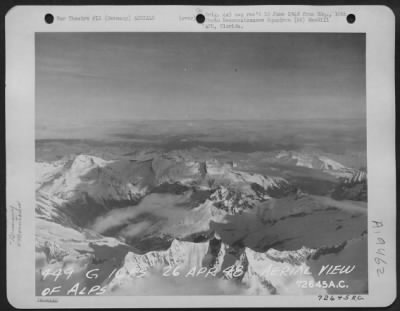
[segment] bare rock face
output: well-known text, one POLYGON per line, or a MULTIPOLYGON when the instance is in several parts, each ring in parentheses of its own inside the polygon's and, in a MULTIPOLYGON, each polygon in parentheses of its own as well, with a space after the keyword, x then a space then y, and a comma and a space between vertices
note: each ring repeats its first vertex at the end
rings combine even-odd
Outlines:
POLYGON ((366 202, 367 200, 367 184, 364 180, 363 182, 351 183, 346 183, 338 185, 336 189, 332 192, 332 198, 336 199, 337 200, 347 200, 362 201, 366 202))
POLYGON ((356 171, 350 178, 342 180, 332 192, 332 198, 339 200, 347 200, 362 201, 367 202, 367 173, 364 171, 356 171))

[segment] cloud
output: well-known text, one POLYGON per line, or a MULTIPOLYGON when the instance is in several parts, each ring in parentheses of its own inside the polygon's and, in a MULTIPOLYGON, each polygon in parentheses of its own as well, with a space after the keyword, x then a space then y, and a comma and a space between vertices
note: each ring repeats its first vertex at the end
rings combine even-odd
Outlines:
POLYGON ((163 221, 157 223, 157 230, 161 233, 181 235, 197 232, 205 231, 209 229, 209 223, 213 218, 210 205, 205 204, 195 208, 190 208, 190 192, 183 195, 161 194, 151 194, 147 196, 136 206, 115 209, 102 216, 98 217, 91 226, 92 229, 100 233, 123 226, 120 234, 126 237, 134 236, 139 234, 141 230, 145 230, 154 225, 158 218, 163 221), (147 214, 147 218, 138 223, 133 223, 138 216, 142 216, 146 217, 147 214))
POLYGON ((120 233, 123 237, 128 238, 132 238, 141 233, 142 233, 148 228, 152 225, 152 223, 148 221, 143 221, 143 222, 127 225, 120 233))
POLYGON ((94 222, 91 227, 95 232, 103 233, 108 230, 117 227, 121 225, 127 224, 130 222, 130 218, 134 218, 136 213, 137 216, 139 211, 135 211, 134 207, 127 207, 125 208, 121 208, 117 210, 113 210, 105 215, 96 218, 94 222))

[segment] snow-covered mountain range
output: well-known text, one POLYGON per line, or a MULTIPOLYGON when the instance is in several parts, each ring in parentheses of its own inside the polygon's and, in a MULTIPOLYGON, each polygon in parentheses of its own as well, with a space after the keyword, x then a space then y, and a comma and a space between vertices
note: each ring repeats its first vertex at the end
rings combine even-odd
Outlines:
MULTIPOLYGON (((106 160, 96 156, 80 154, 52 162, 36 162, 36 216, 36 240, 38 292, 48 284, 43 278, 43 270, 72 267, 78 274, 100 266, 102 273, 96 282, 107 287, 106 294, 143 293, 154 282, 164 284, 159 293, 173 283, 178 291, 165 294, 176 294, 187 289, 191 269, 196 266, 195 279, 203 285, 205 272, 197 275, 199 269, 206 269, 210 276, 203 290, 215 289, 215 293, 276 294, 293 294, 327 292, 321 289, 308 291, 298 287, 295 282, 301 280, 317 280, 314 255, 323 250, 321 257, 343 253, 346 247, 338 247, 352 241, 360 244, 366 232, 366 209, 362 202, 344 201, 309 195, 280 176, 270 176, 244 171, 231 162, 223 162, 213 159, 199 161, 172 153, 164 153, 147 159, 125 158, 106 160), (296 268, 301 269, 294 275, 272 275, 264 270, 270 266, 276 266, 278 270, 291 271, 296 268), (182 271, 165 284, 165 278, 159 278, 166 269, 179 267, 182 271), (233 278, 226 274, 237 270, 243 271, 233 278), (209 279, 215 279, 211 287, 209 279), (144 277, 137 278, 139 271, 144 277)), ((350 185, 366 182, 366 173, 342 165, 326 157, 281 151, 276 157, 277 161, 323 171, 350 185)))
POLYGON ((338 178, 340 178, 347 182, 361 181, 366 179, 366 172, 361 170, 347 167, 342 164, 327 157, 313 152, 309 153, 296 151, 280 151, 276 156, 276 160, 282 163, 319 170, 332 175, 338 178))

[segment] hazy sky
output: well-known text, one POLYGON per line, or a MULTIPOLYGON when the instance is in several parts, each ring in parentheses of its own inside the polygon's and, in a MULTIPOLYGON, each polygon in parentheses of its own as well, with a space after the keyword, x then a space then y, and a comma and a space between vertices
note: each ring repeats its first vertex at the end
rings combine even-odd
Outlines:
POLYGON ((365 38, 364 34, 228 33, 210 34, 188 33, 41 33, 36 35, 36 97, 37 127, 42 128, 56 126, 68 127, 96 122, 147 119, 288 119, 323 118, 365 118, 365 38))

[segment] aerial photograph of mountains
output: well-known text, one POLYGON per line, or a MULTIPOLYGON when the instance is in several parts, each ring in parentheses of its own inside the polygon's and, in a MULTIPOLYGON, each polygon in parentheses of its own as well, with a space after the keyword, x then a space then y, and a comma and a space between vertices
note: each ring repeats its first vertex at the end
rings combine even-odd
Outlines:
POLYGON ((368 294, 367 223, 368 197, 365 80, 365 35, 359 33, 35 33, 36 74, 35 125, 36 205, 35 236, 36 296, 65 296, 264 295, 368 294))

